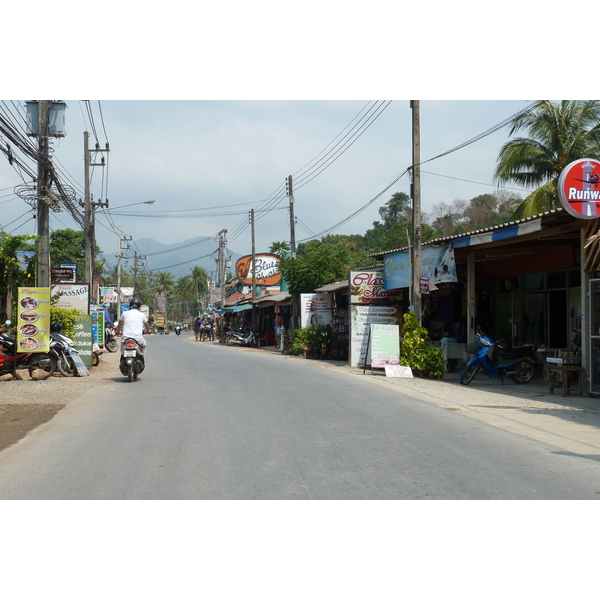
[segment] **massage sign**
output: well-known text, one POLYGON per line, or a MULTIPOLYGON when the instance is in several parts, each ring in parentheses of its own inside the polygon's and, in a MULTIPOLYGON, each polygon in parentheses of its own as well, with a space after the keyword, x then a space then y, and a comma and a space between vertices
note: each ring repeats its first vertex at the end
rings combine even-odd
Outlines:
POLYGON ((571 215, 583 219, 594 219, 600 217, 600 162, 593 159, 579 159, 569 164, 562 172, 558 181, 558 191, 561 204, 571 215))
POLYGON ((50 288, 18 288, 17 346, 19 352, 48 352, 50 345, 50 288))

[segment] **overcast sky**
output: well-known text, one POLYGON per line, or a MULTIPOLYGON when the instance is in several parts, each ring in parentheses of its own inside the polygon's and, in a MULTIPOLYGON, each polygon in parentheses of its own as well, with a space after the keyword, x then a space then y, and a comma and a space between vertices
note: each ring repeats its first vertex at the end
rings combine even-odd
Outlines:
MULTIPOLYGON (((379 101, 108 101, 66 100, 66 137, 52 140, 53 156, 62 177, 82 199, 84 186, 83 134, 90 131, 90 146, 110 144, 106 167, 92 167, 92 192, 95 202, 109 200, 112 222, 99 207, 96 212, 98 245, 107 253, 116 253, 118 242, 115 225, 138 241, 149 237, 165 244, 181 243, 198 236, 216 236, 221 229, 228 229, 228 248, 240 254, 251 253, 250 209, 255 208, 256 251, 265 252, 273 241, 290 240, 289 200, 285 194, 285 178, 293 175, 297 243, 324 232, 363 234, 379 218, 378 211, 395 192, 410 193, 410 179, 405 172, 412 162, 412 113, 409 100, 379 101), (117 207, 154 200, 154 205, 117 207), (358 214, 340 227, 336 226, 359 210, 358 214)), ((497 190, 492 177, 500 147, 508 138, 507 127, 460 150, 422 165, 422 210, 427 213, 437 203, 465 199, 497 190)), ((421 159, 425 162, 485 132, 527 106, 531 101, 421 101, 421 159)), ((36 224, 27 204, 12 193, 13 186, 23 183, 16 170, 5 161, 0 162, 0 222, 9 233, 34 233, 36 224)), ((76 227, 66 212, 51 214, 51 228, 76 227)), ((217 239, 190 248, 190 258, 215 251, 217 239)), ((509 191, 524 195, 524 191, 512 186, 509 191)))

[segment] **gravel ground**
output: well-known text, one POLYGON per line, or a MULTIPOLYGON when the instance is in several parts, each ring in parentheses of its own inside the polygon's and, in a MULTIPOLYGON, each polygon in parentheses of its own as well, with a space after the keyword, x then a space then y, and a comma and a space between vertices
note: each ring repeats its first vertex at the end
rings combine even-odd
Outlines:
POLYGON ((25 369, 25 380, 0 381, 0 450, 12 445, 17 442, 38 426, 48 421, 66 405, 69 401, 82 395, 89 389, 108 383, 115 377, 119 376, 118 367, 119 353, 105 353, 101 355, 100 365, 90 368, 90 375, 86 377, 64 377, 58 372, 48 380, 38 381, 31 380, 25 369))

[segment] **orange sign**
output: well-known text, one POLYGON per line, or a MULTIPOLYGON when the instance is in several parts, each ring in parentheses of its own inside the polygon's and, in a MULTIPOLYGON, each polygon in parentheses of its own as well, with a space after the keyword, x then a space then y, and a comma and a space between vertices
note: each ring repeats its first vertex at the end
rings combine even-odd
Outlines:
MULTIPOLYGON (((275 285, 279 283, 281 279, 281 274, 279 271, 279 257, 273 254, 256 254, 254 262, 255 263, 256 283, 259 285, 275 285)), ((244 283, 250 285, 253 279, 252 266, 253 260, 251 255, 240 257, 236 264, 236 272, 239 279, 244 283)))
POLYGON ((573 216, 584 219, 594 219, 600 216, 600 162, 593 159, 579 159, 569 164, 562 172, 558 181, 558 188, 559 196, 562 206, 573 216))

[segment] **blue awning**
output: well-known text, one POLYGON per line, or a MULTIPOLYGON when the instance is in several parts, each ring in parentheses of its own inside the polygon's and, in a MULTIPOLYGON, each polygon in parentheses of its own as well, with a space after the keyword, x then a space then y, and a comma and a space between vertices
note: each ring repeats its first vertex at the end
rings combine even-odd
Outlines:
POLYGON ((238 312, 251 309, 252 305, 248 303, 246 304, 238 305, 230 307, 226 307, 222 310, 225 312, 238 312))

